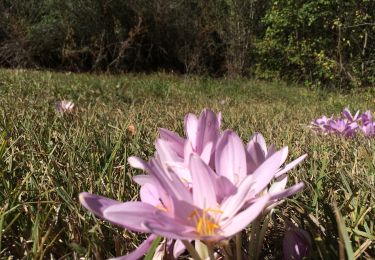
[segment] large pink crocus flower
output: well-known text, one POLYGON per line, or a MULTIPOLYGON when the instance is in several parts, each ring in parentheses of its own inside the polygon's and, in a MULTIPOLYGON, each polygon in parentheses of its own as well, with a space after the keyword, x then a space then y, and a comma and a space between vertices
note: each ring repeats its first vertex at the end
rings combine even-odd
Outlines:
POLYGON ((219 195, 222 191, 217 183, 218 178, 208 165, 198 155, 191 155, 189 166, 192 176, 192 192, 188 190, 173 171, 166 174, 156 160, 152 159, 150 163, 142 162, 153 178, 155 188, 159 187, 158 193, 143 194, 150 197, 143 200, 150 201, 160 202, 157 206, 143 201, 133 202, 117 203, 112 200, 102 201, 103 197, 98 196, 96 201, 95 195, 84 193, 80 194, 80 202, 90 210, 95 209, 97 215, 113 223, 138 232, 151 232, 158 235, 174 239, 187 240, 218 241, 229 238, 243 229, 260 214, 269 199, 268 196, 256 196, 257 191, 264 189, 280 164, 282 154, 279 152, 272 156, 255 171, 256 176, 263 176, 257 180, 249 176, 243 180, 234 193, 224 198, 219 195), (249 194, 253 194, 254 199, 244 210, 243 207, 249 194), (97 200, 101 200, 105 207, 97 207, 97 200), (158 200, 154 200, 159 196, 158 200))
MULTIPOLYGON (((192 176, 192 191, 188 190, 176 174, 172 171, 166 172, 157 160, 153 159, 148 163, 136 158, 130 158, 131 163, 147 170, 151 177, 144 183, 145 191, 141 193, 142 201, 121 203, 95 195, 87 193, 80 193, 80 200, 83 205, 98 216, 112 223, 137 232, 151 233, 173 239, 182 240, 202 240, 208 243, 228 239, 248 226, 263 210, 270 198, 268 195, 259 194, 268 184, 281 164, 283 151, 279 151, 266 160, 253 174, 244 178, 236 189, 229 181, 221 181, 224 177, 217 176, 212 170, 198 155, 192 154, 189 161, 189 166, 192 176), (227 189, 229 193, 223 198, 222 192, 227 189), (152 187, 146 183, 153 183, 152 187), (251 197, 251 202, 247 199, 251 197), (231 187, 222 187, 227 185, 231 187)), ((142 244, 141 248, 146 247, 142 244)))
MULTIPOLYGON (((156 206, 143 202, 127 202, 106 207, 101 214, 104 219, 134 231, 149 232, 172 239, 189 240, 200 240, 208 242, 218 241, 229 238, 243 229, 261 213, 269 198, 268 196, 256 196, 257 191, 264 189, 267 185, 269 180, 280 164, 281 153, 277 152, 267 160, 256 172, 256 176, 263 176, 255 180, 253 176, 249 176, 242 181, 235 193, 224 198, 219 194, 223 191, 217 184, 217 177, 208 165, 197 155, 191 155, 189 166, 192 176, 192 193, 187 189, 174 172, 165 173, 156 160, 152 160, 148 163, 142 162, 157 183, 165 193, 153 194, 153 196, 159 196, 160 205, 156 206), (245 208, 246 199, 249 194, 253 194, 254 200, 245 208)), ((81 201, 85 201, 85 193, 81 197, 81 201)))
POLYGON ((198 118, 191 114, 185 117, 185 131, 187 135, 186 140, 177 134, 165 129, 160 129, 160 138, 155 142, 156 152, 155 157, 146 162, 136 157, 130 157, 128 160, 131 166, 146 171, 148 175, 138 175, 134 177, 134 181, 141 185, 140 195, 141 201, 123 203, 88 193, 80 193, 80 200, 83 205, 99 217, 136 232, 151 233, 148 239, 124 259, 136 259, 142 256, 147 251, 157 235, 168 238, 168 244, 174 244, 174 253, 175 257, 185 249, 181 241, 199 240, 210 243, 228 239, 245 228, 267 208, 273 207, 284 198, 295 193, 303 188, 303 183, 299 183, 285 190, 287 179, 286 172, 294 167, 303 160, 305 155, 282 167, 286 160, 288 152, 287 147, 277 151, 274 144, 267 148, 264 137, 256 133, 245 148, 241 140, 233 131, 227 130, 220 134, 221 115, 216 116, 211 110, 205 109, 198 118))

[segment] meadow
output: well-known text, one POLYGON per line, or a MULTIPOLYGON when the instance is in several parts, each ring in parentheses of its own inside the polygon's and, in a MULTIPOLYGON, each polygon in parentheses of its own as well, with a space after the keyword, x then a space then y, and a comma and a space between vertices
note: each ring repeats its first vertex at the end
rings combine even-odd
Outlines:
POLYGON ((304 190, 278 206, 269 225, 262 251, 261 259, 280 259, 282 251, 283 224, 282 217, 291 219, 311 235, 313 242, 312 259, 374 259, 375 252, 375 141, 361 136, 346 138, 332 135, 324 136, 313 132, 309 127, 310 121, 322 115, 338 115, 346 105, 352 110, 375 110, 375 89, 355 89, 347 91, 308 88, 276 81, 270 82, 242 79, 215 79, 159 73, 148 75, 139 74, 107 75, 60 73, 1 69, 0 74, 0 182, 0 258, 27 259, 103 259, 121 255, 134 249, 146 237, 114 226, 95 217, 80 205, 77 194, 86 191, 123 201, 137 200, 139 187, 131 178, 141 172, 128 166, 127 158, 133 155, 146 159, 154 154, 154 142, 160 127, 167 128, 183 135, 183 117, 188 112, 199 114, 202 109, 208 107, 223 114, 223 129, 229 128, 236 131, 245 143, 255 131, 262 133, 268 144, 275 143, 278 148, 289 146, 288 162, 305 153, 309 156, 290 173, 289 186, 299 181, 304 181, 306 186, 304 190), (55 102, 64 99, 72 100, 76 105, 73 113, 60 115, 55 112, 55 102), (129 125, 135 126, 135 134, 128 130, 129 125))

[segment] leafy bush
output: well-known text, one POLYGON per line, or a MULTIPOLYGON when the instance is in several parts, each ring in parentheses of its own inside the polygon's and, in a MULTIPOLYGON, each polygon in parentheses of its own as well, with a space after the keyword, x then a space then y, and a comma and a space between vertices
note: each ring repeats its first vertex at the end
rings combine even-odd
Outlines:
POLYGON ((375 5, 374 1, 318 0, 302 1, 290 0, 273 0, 272 5, 264 19, 266 27, 265 34, 258 44, 260 59, 258 66, 258 72, 267 76, 266 72, 270 72, 274 75, 299 80, 303 80, 309 84, 343 86, 360 86, 374 83, 375 53, 371 51, 375 46, 375 26, 373 22, 375 5))

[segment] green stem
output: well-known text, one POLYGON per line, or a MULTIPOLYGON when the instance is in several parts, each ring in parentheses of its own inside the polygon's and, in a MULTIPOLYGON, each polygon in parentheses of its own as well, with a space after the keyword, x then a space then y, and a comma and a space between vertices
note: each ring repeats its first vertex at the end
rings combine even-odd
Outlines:
POLYGON ((261 219, 261 217, 259 217, 252 222, 251 233, 249 244, 249 259, 254 260, 256 260, 256 252, 258 235, 260 227, 261 219))
POLYGON ((271 211, 265 218, 264 223, 263 221, 262 227, 260 231, 259 236, 257 243, 257 247, 255 253, 255 259, 258 259, 259 255, 263 245, 263 242, 266 231, 267 230, 270 219, 271 211))
POLYGON ((236 254, 237 260, 242 260, 242 250, 241 252, 242 245, 241 232, 239 233, 237 233, 235 238, 236 240, 236 254))
POLYGON ((196 250, 189 241, 183 240, 182 241, 183 243, 186 248, 191 256, 194 260, 201 260, 201 259, 197 251, 196 250))

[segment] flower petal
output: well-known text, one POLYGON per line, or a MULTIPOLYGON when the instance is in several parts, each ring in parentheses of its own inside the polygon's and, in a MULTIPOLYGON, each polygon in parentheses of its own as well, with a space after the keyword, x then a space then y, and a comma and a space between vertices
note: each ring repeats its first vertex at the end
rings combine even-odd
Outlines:
POLYGON ((247 172, 246 155, 244 146, 241 140, 236 133, 229 130, 226 130, 221 137, 218 142, 216 147, 215 156, 215 165, 216 171, 220 176, 224 176, 230 180, 234 184, 238 183, 247 176, 247 172))
POLYGON ((133 156, 132 156, 128 158, 128 163, 129 163, 131 167, 139 169, 146 171, 150 170, 149 169, 148 163, 141 159, 141 158, 133 156))
POLYGON ((188 139, 192 143, 192 147, 195 148, 196 148, 197 142, 198 122, 198 121, 197 117, 193 114, 190 113, 185 116, 184 128, 185 126, 185 133, 188 139))
POLYGON ((143 223, 148 220, 154 217, 158 209, 151 205, 147 203, 136 201, 138 202, 127 202, 111 206, 106 208, 103 212, 104 219, 128 229, 138 232, 149 232, 149 230, 144 227, 143 223))
POLYGON ((264 161, 254 172, 251 176, 253 177, 254 185, 252 188, 251 194, 255 196, 257 194, 265 188, 271 181, 274 177, 278 170, 278 169, 283 162, 283 158, 285 155, 285 151, 287 151, 287 148, 283 148, 264 161))
POLYGON ((133 181, 142 186, 143 185, 147 183, 153 183, 154 181, 152 176, 148 175, 140 174, 142 175, 137 175, 132 177, 133 181))
POLYGON ((246 209, 232 218, 226 224, 222 226, 222 231, 224 232, 224 236, 226 237, 230 237, 239 232, 245 228, 256 218, 261 214, 266 205, 269 200, 269 196, 264 196, 260 198, 254 203, 246 209))
POLYGON ((142 258, 148 251, 151 247, 153 242, 157 237, 156 235, 151 234, 150 236, 139 245, 137 249, 126 255, 114 258, 109 259, 111 260, 137 260, 142 258))
POLYGON ((287 172, 295 167, 304 160, 307 156, 307 154, 305 154, 301 156, 290 163, 288 164, 278 172, 277 173, 275 176, 276 177, 278 177, 287 172))
POLYGON ((161 204, 160 200, 160 196, 158 192, 158 190, 154 185, 147 183, 143 185, 140 190, 140 197, 142 202, 150 204, 156 207, 157 206, 161 204))
POLYGON ((186 188, 185 184, 183 184, 181 180, 173 171, 170 167, 168 170, 163 168, 159 161, 155 159, 151 159, 150 164, 151 172, 150 170, 150 175, 154 176, 157 181, 160 185, 160 186, 169 196, 174 197, 180 200, 184 200, 190 202, 192 201, 192 197, 190 193, 186 188))
POLYGON ((163 128, 160 128, 159 131, 160 138, 169 143, 171 148, 175 151, 178 156, 183 157, 183 149, 185 140, 176 133, 163 128))
POLYGON ((113 205, 117 205, 122 203, 121 202, 97 195, 85 192, 83 192, 79 194, 79 200, 82 205, 97 216, 104 219, 103 215, 103 211, 107 208, 113 205))
POLYGON ((185 246, 181 240, 176 240, 174 244, 173 251, 173 257, 177 259, 178 259, 179 256, 186 250, 185 246))
POLYGON ((199 154, 201 154, 203 150, 207 143, 212 142, 215 146, 219 133, 219 123, 215 113, 212 110, 208 109, 204 109, 200 115, 198 123, 197 131, 197 135, 196 152, 199 154))
POLYGON ((305 183, 301 182, 281 191, 275 192, 270 194, 270 200, 279 200, 290 196, 295 194, 296 193, 300 191, 304 188, 304 184, 305 183))
POLYGON ((191 240, 195 239, 197 235, 194 228, 182 224, 179 220, 172 218, 161 212, 159 212, 156 217, 145 222, 145 226, 153 233, 167 238, 181 240, 191 240))
POLYGON ((209 208, 213 208, 217 206, 215 184, 215 174, 208 165, 204 163, 202 159, 198 155, 192 154, 190 158, 190 162, 189 167, 192 177, 193 197, 194 205, 196 205, 202 209, 209 208))
POLYGON ((182 158, 178 157, 176 153, 172 148, 171 150, 170 144, 166 141, 162 139, 158 139, 155 143, 155 147, 158 155, 161 161, 164 162, 173 161, 171 162, 182 161, 182 158))

